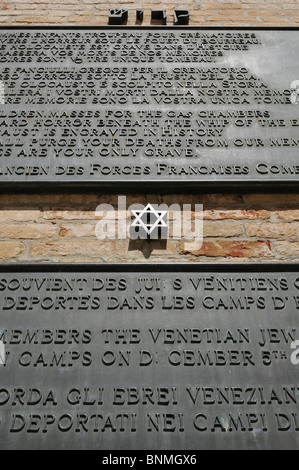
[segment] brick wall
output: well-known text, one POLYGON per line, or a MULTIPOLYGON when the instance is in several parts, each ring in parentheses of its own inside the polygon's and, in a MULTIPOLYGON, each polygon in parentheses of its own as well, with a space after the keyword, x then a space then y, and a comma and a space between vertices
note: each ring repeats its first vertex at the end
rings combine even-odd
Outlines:
MULTIPOLYGON (((148 201, 153 203, 182 204, 202 203, 204 207, 203 221, 204 243, 200 249, 194 248, 190 249, 190 242, 186 240, 152 241, 99 241, 95 234, 95 227, 99 220, 95 213, 98 204, 107 203, 117 206, 117 195, 108 195, 92 194, 86 195, 72 194, 16 195, 0 195, 0 199, 2 210, 0 220, 0 262, 14 261, 93 262, 122 262, 147 261, 151 262, 184 261, 299 261, 299 194, 286 194, 278 196, 273 194, 237 194, 168 195, 157 199, 157 195, 140 195, 128 196, 127 202, 144 204, 148 201)), ((196 218, 196 212, 191 216, 196 218)))
POLYGON ((177 6, 189 8, 191 15, 190 25, 299 25, 299 0, 262 0, 233 0, 229 2, 221 0, 211 0, 194 1, 190 0, 186 2, 174 0, 153 1, 125 2, 121 0, 109 4, 103 0, 0 0, 0 24, 77 24, 88 25, 107 24, 109 6, 114 7, 122 6, 130 10, 128 24, 135 25, 135 8, 140 7, 144 8, 144 25, 150 24, 150 8, 163 8, 167 9, 168 24, 173 24, 173 8, 177 6))
MULTIPOLYGON (((144 261, 154 262, 189 261, 268 261, 299 261, 299 194, 239 194, 169 195, 164 197, 156 195, 140 195, 128 196, 128 203, 139 202, 191 204, 199 203, 204 205, 204 242, 201 248, 191 248, 187 240, 172 240, 165 243, 157 241, 98 241, 95 235, 95 227, 98 221, 95 211, 98 204, 109 203, 116 207, 117 195, 83 194, 1 194, 0 199, 0 262, 26 262, 30 261, 45 262, 121 262, 144 261)), ((242 0, 228 2, 215 1, 187 2, 182 5, 190 9, 191 17, 190 25, 281 25, 294 26, 299 23, 299 0, 273 1, 242 0)), ((0 0, 0 25, 56 24, 85 25, 107 24, 109 6, 104 1, 84 0, 0 0)), ((142 6, 145 11, 143 25, 150 24, 150 8, 166 7, 169 26, 173 21, 173 6, 182 6, 181 2, 165 0, 163 2, 149 3, 144 2, 130 3, 119 1, 110 7, 123 5, 129 9, 129 24, 135 24, 135 9, 142 6)), ((196 218, 197 214, 193 212, 192 217, 196 218)))

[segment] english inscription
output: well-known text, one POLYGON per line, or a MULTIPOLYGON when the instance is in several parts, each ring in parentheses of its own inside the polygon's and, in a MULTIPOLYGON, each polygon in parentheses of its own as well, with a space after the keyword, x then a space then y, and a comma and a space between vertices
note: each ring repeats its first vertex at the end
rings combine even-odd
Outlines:
POLYGON ((298 352, 299 270, 294 266, 288 269, 283 267, 239 268, 234 269, 184 266, 181 270, 150 267, 124 267, 118 271, 112 267, 71 270, 63 266, 40 272, 2 268, 0 277, 1 341, 5 348, 0 367, 0 445, 2 449, 59 449, 64 448, 113 450, 120 449, 297 449, 299 441, 298 393, 299 389, 298 352))
POLYGON ((294 95, 299 78, 297 30, 269 30, 176 28, 160 28, 124 29, 14 29, 0 29, 0 83, 4 92, 0 113, 0 181, 8 186, 12 183, 29 185, 45 182, 52 184, 92 185, 104 188, 119 183, 135 185, 139 182, 158 185, 167 180, 170 186, 180 187, 235 183, 265 185, 281 182, 281 187, 298 183, 299 111, 294 95))

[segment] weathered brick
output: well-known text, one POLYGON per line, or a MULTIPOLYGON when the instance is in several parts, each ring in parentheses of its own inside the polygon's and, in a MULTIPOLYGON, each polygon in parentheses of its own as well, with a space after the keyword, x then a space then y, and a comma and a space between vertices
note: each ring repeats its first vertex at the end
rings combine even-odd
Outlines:
POLYGON ((22 254, 25 248, 23 244, 22 243, 6 241, 0 241, 0 258, 3 259, 17 258, 18 256, 22 254))
POLYGON ((248 236, 252 237, 273 238, 278 238, 299 237, 299 223, 272 223, 266 222, 268 223, 249 223, 245 224, 246 231, 248 236))
POLYGON ((299 209, 296 207, 292 208, 288 208, 276 210, 275 213, 278 219, 285 220, 291 220, 289 221, 295 220, 293 221, 299 220, 299 209))
POLYGON ((277 251, 280 255, 283 255, 289 258, 296 256, 299 256, 299 242, 297 241, 294 242, 290 241, 278 241, 276 242, 275 243, 275 247, 277 251))
POLYGON ((26 239, 30 239, 49 238, 55 236, 57 229, 55 225, 49 224, 28 224, 16 225, 6 224, 4 225, 0 225, 0 238, 26 239))
POLYGON ((168 240, 159 240, 153 241, 149 243, 145 240, 136 240, 131 242, 130 251, 135 253, 142 252, 146 257, 151 255, 164 256, 172 255, 177 253, 177 245, 175 242, 168 240))
MULTIPOLYGON (((220 205, 238 205, 242 204, 242 198, 243 197, 238 194, 233 194, 229 193, 225 194, 219 193, 212 193, 208 194, 204 194, 194 195, 194 202, 198 204, 208 205, 209 206, 214 205, 214 204, 219 206, 220 205)), ((261 202, 260 200, 259 203, 261 202)))
POLYGON ((152 251, 152 255, 166 256, 170 254, 176 254, 177 252, 177 244, 171 241, 167 240, 164 248, 163 244, 159 248, 158 244, 156 247, 154 246, 152 251))
POLYGON ((44 16, 20 16, 15 18, 14 21, 19 24, 29 25, 32 24, 60 24, 63 22, 63 18, 58 16, 56 17, 46 15, 44 16))
POLYGON ((87 15, 79 15, 75 16, 69 16, 68 18, 68 22, 75 23, 76 23, 80 22, 81 24, 85 23, 89 23, 92 18, 93 17, 91 17, 87 15))
POLYGON ((2 210, 1 213, 0 222, 20 222, 37 221, 39 217, 40 213, 39 211, 35 210, 27 210, 22 207, 14 210, 2 210))
MULTIPOLYGON (((157 195, 149 195, 147 198, 145 195, 141 194, 127 194, 124 201, 123 197, 118 194, 110 194, 112 195, 107 195, 107 203, 112 205, 116 208, 118 208, 118 205, 123 205, 121 204, 126 203, 126 204, 127 209, 130 205, 136 204, 140 204, 145 205, 149 202, 152 203, 160 203, 160 200, 156 201, 157 195)), ((103 201, 99 200, 97 204, 101 204, 106 201, 103 201)))
POLYGON ((47 220, 53 220, 57 219, 68 220, 89 220, 96 219, 95 213, 95 209, 94 211, 84 210, 46 210, 43 214, 43 218, 47 220))
POLYGON ((184 241, 180 243, 180 252, 183 254, 191 254, 195 256, 220 257, 233 257, 237 258, 241 257, 246 258, 252 258, 269 257, 273 255, 269 242, 251 241, 204 241, 201 248, 197 249, 195 245, 193 249, 186 249, 184 241))
POLYGON ((206 237, 236 237, 244 234, 244 230, 242 225, 238 222, 214 221, 216 222, 204 221, 203 226, 203 236, 206 237))
POLYGON ((94 241, 84 240, 84 242, 80 240, 60 240, 62 241, 44 242, 32 242, 30 253, 33 258, 46 259, 51 259, 52 257, 71 256, 87 256, 87 255, 95 257, 100 255, 104 255, 108 253, 113 254, 118 254, 116 253, 124 254, 126 253, 127 245, 127 241, 100 241, 96 240, 94 241))
MULTIPOLYGON (((261 204, 265 205, 266 204, 277 205, 277 194, 271 193, 260 194, 259 193, 243 194, 242 198, 245 205, 252 204, 256 205, 261 204)), ((286 204, 290 205, 291 204, 299 204, 299 193, 283 193, 279 195, 279 204, 281 205, 286 204)))
POLYGON ((95 230, 96 226, 91 224, 64 224, 66 225, 61 225, 59 235, 62 238, 72 238, 91 237, 95 237, 95 230))
POLYGON ((230 219, 239 220, 248 219, 252 220, 261 219, 270 219, 270 212, 264 209, 225 209, 227 208, 219 209, 204 209, 202 213, 202 211, 192 213, 192 218, 203 217, 204 220, 217 220, 230 219))
POLYGON ((222 3, 211 4, 213 3, 208 3, 205 7, 211 10, 229 10, 242 9, 243 7, 243 5, 237 2, 231 3, 224 3, 220 2, 222 3))
POLYGON ((41 204, 56 207, 67 207, 71 210, 76 207, 81 205, 85 210, 89 207, 93 209, 97 207, 97 205, 110 202, 111 195, 105 194, 82 194, 78 193, 44 194, 35 193, 33 194, 0 194, 0 204, 7 205, 22 204, 32 206, 41 204))
MULTIPOLYGON (((59 235, 62 238, 76 238, 87 237, 101 239, 111 239, 109 240, 117 239, 118 234, 118 230, 123 230, 122 227, 119 229, 117 219, 114 224, 111 219, 111 222, 107 223, 103 229, 100 225, 98 228, 97 224, 83 224, 79 223, 75 224, 62 224, 60 228, 59 235)), ((128 226, 129 220, 124 223, 125 228, 128 226)))
MULTIPOLYGON (((181 206, 188 204, 192 204, 194 203, 194 199, 193 195, 185 194, 176 194, 178 195, 173 194, 169 194, 167 195, 163 195, 162 200, 160 204, 165 204, 169 206, 174 205, 172 204, 177 204, 181 206)), ((149 195, 149 203, 151 198, 149 195)), ((159 204, 159 201, 156 202, 159 204)))

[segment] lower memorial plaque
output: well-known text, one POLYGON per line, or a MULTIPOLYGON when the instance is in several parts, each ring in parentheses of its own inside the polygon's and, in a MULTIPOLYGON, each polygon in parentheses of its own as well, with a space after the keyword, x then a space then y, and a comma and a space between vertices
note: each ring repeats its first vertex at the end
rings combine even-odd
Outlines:
POLYGON ((204 449, 297 449, 299 444, 299 266, 295 264, 235 264, 129 265, 1 265, 0 270, 1 341, 0 390, 0 449, 199 450, 204 449))

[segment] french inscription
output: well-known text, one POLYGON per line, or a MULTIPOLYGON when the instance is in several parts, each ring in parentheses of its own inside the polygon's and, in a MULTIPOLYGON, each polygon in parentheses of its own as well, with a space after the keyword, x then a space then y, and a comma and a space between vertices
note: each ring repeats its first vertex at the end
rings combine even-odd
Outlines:
POLYGON ((295 269, 237 270, 230 272, 225 268, 211 272, 205 266, 190 270, 187 265, 179 272, 141 268, 107 269, 72 272, 65 268, 40 273, 33 270, 8 272, 3 268, 0 275, 0 304, 1 314, 0 337, 5 353, 0 370, 0 448, 37 448, 128 449, 202 449, 217 448, 296 449, 299 441, 299 373, 293 345, 299 338, 298 318, 299 304, 299 272, 295 269))
POLYGON ((164 31, 145 28, 68 30, 0 29, 0 79, 4 92, 4 102, 0 109, 0 181, 4 183, 36 183, 46 181, 50 183, 100 184, 104 187, 115 182, 158 182, 203 183, 269 183, 274 182, 297 183, 299 171, 297 158, 299 143, 299 108, 293 98, 293 85, 299 78, 297 55, 298 30, 233 30, 168 28, 164 31))

